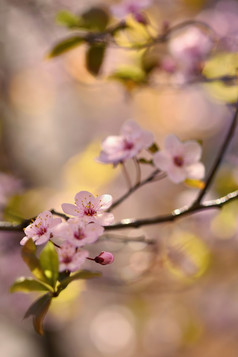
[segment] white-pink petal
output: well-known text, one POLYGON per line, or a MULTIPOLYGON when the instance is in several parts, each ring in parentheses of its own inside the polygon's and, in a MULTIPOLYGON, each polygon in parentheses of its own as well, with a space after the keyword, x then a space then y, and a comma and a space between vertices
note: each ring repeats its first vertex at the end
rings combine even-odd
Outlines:
POLYGON ((195 141, 188 141, 183 144, 184 150, 184 163, 185 165, 189 165, 200 160, 202 152, 202 149, 200 145, 195 141))
POLYGON ((78 207, 75 205, 67 203, 63 203, 61 206, 64 213, 74 216, 79 216, 81 213, 78 207))

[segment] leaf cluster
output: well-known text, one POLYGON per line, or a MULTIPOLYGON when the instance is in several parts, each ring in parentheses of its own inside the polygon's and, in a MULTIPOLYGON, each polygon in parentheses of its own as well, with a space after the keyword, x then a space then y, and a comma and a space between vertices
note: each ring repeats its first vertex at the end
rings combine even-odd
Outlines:
POLYGON ((53 298, 55 298, 73 281, 81 279, 89 279, 95 277, 100 276, 100 273, 81 270, 71 275, 69 272, 59 272, 59 266, 58 255, 52 242, 49 241, 44 248, 38 258, 36 254, 37 250, 32 238, 25 243, 22 249, 22 258, 31 271, 34 277, 19 277, 10 288, 10 292, 20 292, 27 293, 35 291, 36 292, 44 292, 45 294, 36 300, 29 308, 26 312, 24 318, 31 316, 33 316, 33 324, 36 332, 42 335, 43 333, 43 321, 48 311, 53 298))

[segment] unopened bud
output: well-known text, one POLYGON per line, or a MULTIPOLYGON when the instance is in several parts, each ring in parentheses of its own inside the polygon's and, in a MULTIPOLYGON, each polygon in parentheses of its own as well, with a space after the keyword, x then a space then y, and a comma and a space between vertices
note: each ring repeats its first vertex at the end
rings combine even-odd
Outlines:
POLYGON ((114 258, 113 254, 109 252, 103 252, 105 251, 101 252, 98 256, 96 256, 94 260, 95 262, 100 264, 103 265, 111 264, 114 260, 114 258))

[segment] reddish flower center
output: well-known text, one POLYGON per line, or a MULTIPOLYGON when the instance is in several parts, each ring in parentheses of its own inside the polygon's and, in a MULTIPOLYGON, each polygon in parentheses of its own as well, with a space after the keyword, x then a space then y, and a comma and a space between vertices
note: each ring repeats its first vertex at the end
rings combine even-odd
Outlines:
POLYGON ((40 236, 44 235, 47 231, 48 230, 44 227, 41 227, 38 231, 37 235, 40 236))
POLYGON ((88 204, 84 209, 84 214, 88 216, 92 216, 96 215, 97 212, 96 212, 91 203, 90 201, 88 204))
POLYGON ((124 150, 130 150, 134 147, 134 143, 131 142, 125 139, 124 142, 124 150))
POLYGON ((81 240, 85 238, 85 236, 84 232, 80 227, 77 232, 74 232, 74 238, 78 240, 81 240))
POLYGON ((72 262, 72 257, 70 256, 65 255, 62 260, 63 263, 66 264, 70 264, 68 263, 72 262))
POLYGON ((173 159, 174 164, 179 167, 182 167, 184 163, 184 161, 183 157, 179 156, 175 156, 173 159))

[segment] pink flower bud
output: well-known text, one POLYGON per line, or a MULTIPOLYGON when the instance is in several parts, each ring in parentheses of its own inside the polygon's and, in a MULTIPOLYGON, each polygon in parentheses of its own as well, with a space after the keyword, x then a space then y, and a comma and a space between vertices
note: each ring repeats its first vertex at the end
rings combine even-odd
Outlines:
POLYGON ((114 261, 114 257, 112 253, 108 252, 104 252, 104 251, 102 252, 94 259, 96 263, 98 263, 102 265, 105 265, 110 264, 114 261))

